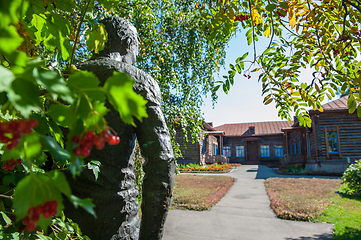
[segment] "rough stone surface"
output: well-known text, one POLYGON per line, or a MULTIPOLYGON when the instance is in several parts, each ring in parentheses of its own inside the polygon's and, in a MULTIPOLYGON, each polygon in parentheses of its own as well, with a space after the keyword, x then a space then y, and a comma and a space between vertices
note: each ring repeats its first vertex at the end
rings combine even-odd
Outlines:
POLYGON ((103 166, 96 181, 92 170, 84 170, 76 180, 68 176, 73 194, 81 198, 91 197, 96 206, 97 220, 82 208, 74 209, 71 203, 66 203, 66 215, 78 223, 83 233, 89 236, 92 240, 121 239, 161 239, 174 183, 173 174, 175 170, 174 158, 169 133, 161 109, 161 100, 159 87, 153 78, 143 71, 133 66, 138 48, 137 35, 135 28, 126 20, 117 17, 103 21, 108 32, 118 31, 117 34, 109 34, 109 40, 105 49, 90 60, 78 66, 79 69, 91 71, 98 77, 102 85, 115 71, 125 73, 135 80, 134 91, 142 96, 148 101, 146 106, 149 117, 135 122, 136 128, 121 121, 118 112, 114 110, 110 104, 106 103, 107 108, 112 109, 105 117, 109 126, 115 130, 120 138, 120 145, 112 146, 106 145, 103 150, 93 149, 87 160, 100 160, 103 166), (137 138, 145 161, 144 167, 145 175, 143 186, 142 220, 140 225, 138 215, 138 204, 136 200, 138 192, 135 188, 134 160, 135 156, 135 143, 137 138), (127 34, 132 36, 127 38, 127 34))

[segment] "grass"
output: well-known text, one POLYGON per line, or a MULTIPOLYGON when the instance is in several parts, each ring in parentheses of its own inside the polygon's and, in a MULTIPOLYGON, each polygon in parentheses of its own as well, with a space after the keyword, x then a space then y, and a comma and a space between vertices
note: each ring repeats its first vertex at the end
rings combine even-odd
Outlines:
POLYGON ((226 193, 233 184, 234 178, 226 176, 202 175, 193 175, 186 174, 182 175, 175 176, 175 184, 174 193, 172 199, 171 208, 176 209, 203 210, 207 210, 217 203, 226 193))
POLYGON ((278 217, 285 219, 325 222, 334 224, 333 233, 333 239, 338 239, 343 240, 350 239, 354 240, 361 239, 361 197, 351 196, 343 194, 338 191, 342 181, 339 179, 306 179, 302 178, 298 179, 290 178, 272 178, 266 180, 265 184, 270 200, 272 208, 278 217))

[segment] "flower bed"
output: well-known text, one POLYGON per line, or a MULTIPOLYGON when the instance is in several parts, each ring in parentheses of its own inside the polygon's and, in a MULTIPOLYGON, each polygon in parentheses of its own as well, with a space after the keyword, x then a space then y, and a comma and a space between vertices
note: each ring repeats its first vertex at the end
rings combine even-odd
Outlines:
POLYGON ((205 173, 223 173, 230 172, 233 168, 234 167, 228 164, 220 164, 214 163, 214 164, 202 166, 198 164, 182 164, 178 165, 178 168, 179 172, 184 173, 200 173, 198 172, 205 173))

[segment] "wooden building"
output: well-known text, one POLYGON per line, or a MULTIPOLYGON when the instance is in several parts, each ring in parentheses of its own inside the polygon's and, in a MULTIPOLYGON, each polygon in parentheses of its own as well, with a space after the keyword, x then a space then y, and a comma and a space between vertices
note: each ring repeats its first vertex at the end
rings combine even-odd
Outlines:
POLYGON ((310 116, 312 120, 312 124, 311 128, 299 127, 297 120, 292 127, 283 129, 285 136, 285 142, 287 142, 287 148, 285 152, 285 156, 282 163, 287 164, 295 162, 303 162, 308 171, 341 172, 345 171, 348 166, 356 160, 361 159, 361 120, 356 113, 349 114, 347 104, 348 96, 346 96, 323 105, 323 112, 313 110, 309 111, 310 116))
POLYGON ((227 162, 227 160, 223 155, 222 157, 223 139, 224 133, 221 131, 217 131, 213 128, 212 123, 203 122, 202 124, 203 126, 201 130, 200 137, 200 141, 192 143, 192 140, 190 136, 188 136, 189 141, 185 143, 183 141, 182 132, 180 128, 176 128, 176 142, 179 144, 182 155, 183 156, 177 159, 177 163, 182 164, 190 163, 205 164, 209 164, 217 162, 222 163, 227 162))
MULTIPOLYGON (((200 143, 192 144, 188 142, 182 159, 178 159, 179 163, 191 162, 203 164, 205 163, 224 162, 250 164, 260 164, 273 163, 281 165, 285 165, 295 163, 301 163, 310 171, 336 172, 339 173, 344 172, 348 166, 356 160, 361 159, 361 120, 356 113, 349 115, 347 103, 348 96, 346 96, 323 105, 323 112, 311 110, 309 113, 312 120, 312 124, 311 128, 300 126, 297 119, 290 123, 286 121, 258 122, 248 123, 226 124, 217 127, 213 127, 211 123, 203 123, 200 143)), ((176 140, 181 142, 181 135, 179 135, 176 140)))
POLYGON ((223 155, 228 158, 230 163, 256 164, 267 163, 279 163, 284 154, 284 135, 281 129, 284 128, 291 127, 292 124, 287 121, 271 121, 269 122, 237 123, 238 124, 226 124, 215 127, 215 130, 224 132, 223 145, 223 155))

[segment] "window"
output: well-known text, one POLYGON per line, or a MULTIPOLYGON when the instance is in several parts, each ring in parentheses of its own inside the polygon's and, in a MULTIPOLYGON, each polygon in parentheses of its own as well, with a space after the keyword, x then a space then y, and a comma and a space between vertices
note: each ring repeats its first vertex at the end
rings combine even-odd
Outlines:
POLYGON ((223 149, 223 155, 228 158, 231 158, 231 146, 224 146, 223 149))
POLYGON ((338 140, 337 131, 328 131, 327 134, 328 151, 328 153, 335 154, 335 153, 339 153, 338 148, 338 140))
POLYGON ((294 141, 293 144, 293 153, 296 154, 297 154, 297 150, 296 141, 294 141))
POLYGON ((301 154, 301 142, 302 141, 298 140, 298 146, 299 152, 298 150, 300 156, 301 154))
POLYGON ((214 143, 213 144, 213 156, 218 155, 218 145, 214 143))
POLYGON ((243 158, 245 157, 244 152, 244 146, 242 145, 238 146, 236 146, 236 158, 243 158))
POLYGON ((205 139, 203 139, 202 151, 202 155, 205 155, 205 139))
POLYGON ((310 154, 310 142, 309 135, 307 135, 307 152, 309 156, 310 154))
POLYGON ((292 154, 292 143, 290 143, 290 154, 292 154))
POLYGON ((275 157, 282 157, 284 155, 283 146, 284 145, 274 145, 274 151, 275 157))
POLYGON ((269 145, 261 145, 261 157, 270 157, 270 154, 269 145))
POLYGON ((339 129, 338 127, 333 129, 327 129, 325 126, 325 132, 326 146, 327 152, 326 150, 327 156, 327 158, 329 158, 329 154, 338 154, 340 158, 342 157, 341 155, 340 142, 339 129))

